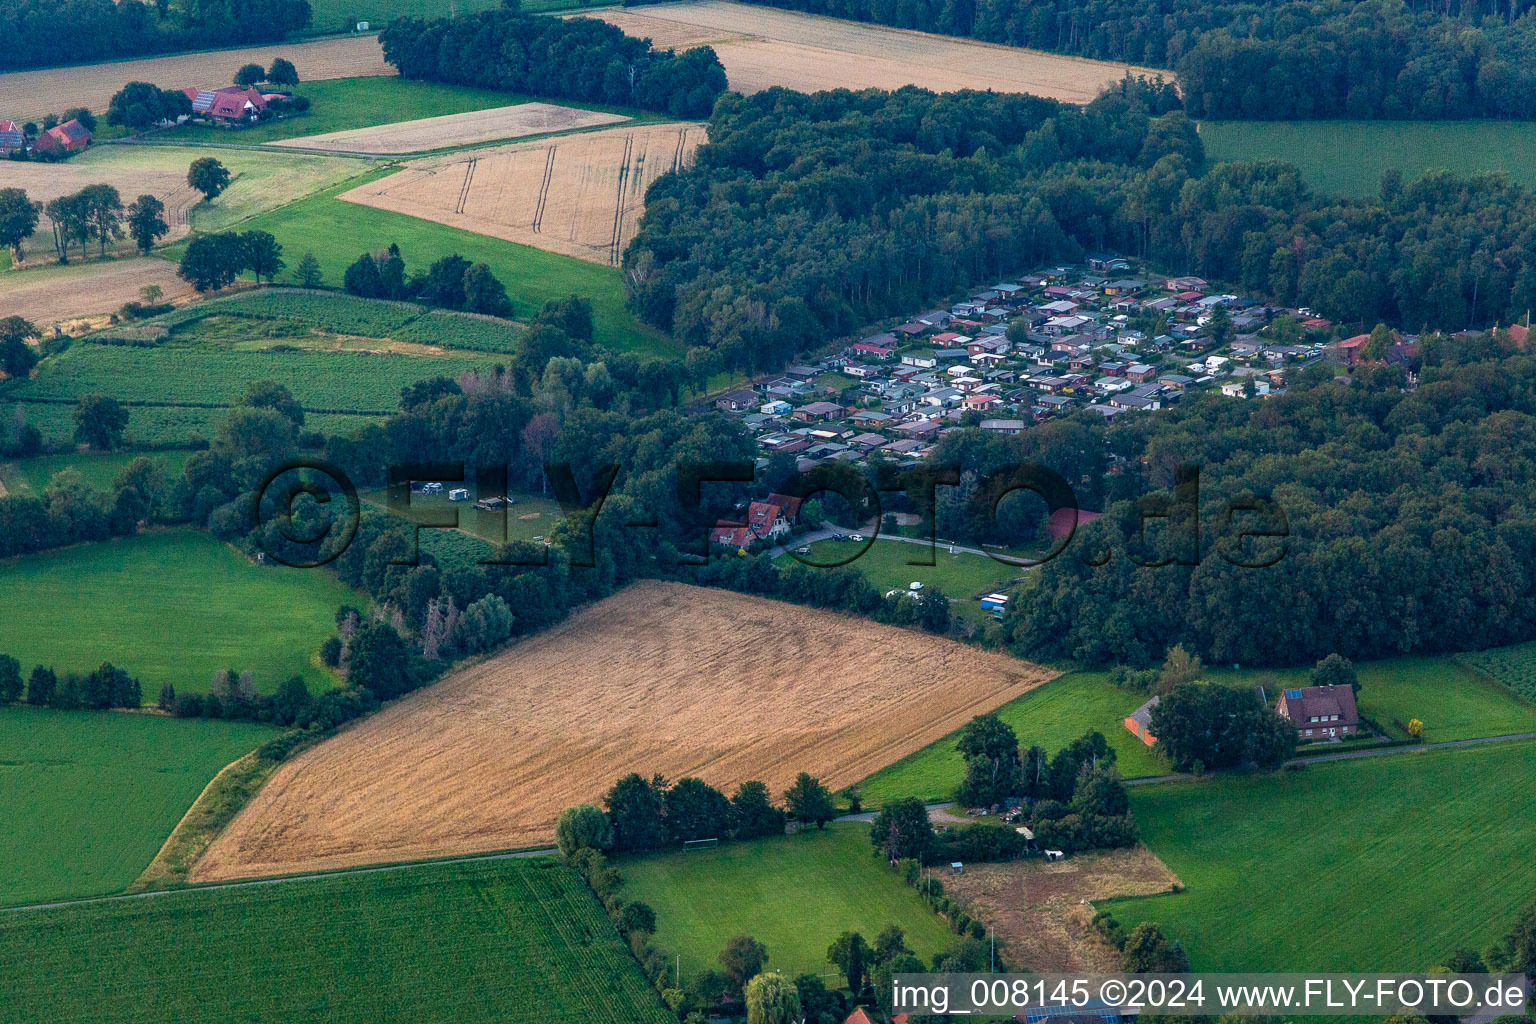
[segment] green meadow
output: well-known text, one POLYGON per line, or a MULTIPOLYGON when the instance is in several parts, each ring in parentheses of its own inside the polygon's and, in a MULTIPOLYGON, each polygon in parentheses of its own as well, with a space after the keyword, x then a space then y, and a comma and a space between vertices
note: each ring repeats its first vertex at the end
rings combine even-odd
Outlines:
POLYGON ((1393 754, 1247 776, 1221 776, 1198 782, 1155 783, 1131 788, 1131 804, 1145 842, 1179 876, 1187 892, 1099 903, 1128 927, 1141 920, 1157 921, 1187 948, 1196 971, 1420 971, 1439 963, 1457 945, 1479 950, 1499 936, 1536 897, 1536 859, 1529 854, 1536 837, 1536 788, 1528 784, 1536 761, 1536 742, 1510 741, 1470 747, 1393 754))
POLYGON ((1463 176, 1492 172, 1506 173, 1517 183, 1536 187, 1536 164, 1529 155, 1536 149, 1536 123, 1503 121, 1375 122, 1322 120, 1298 122, 1200 122, 1199 130, 1208 158, 1213 162, 1273 159, 1295 164, 1313 190, 1358 198, 1377 196, 1382 174, 1391 169, 1399 170, 1406 181, 1432 170, 1449 170, 1463 176))
MULTIPOLYGON (((1080 672, 1060 677, 997 709, 999 717, 1014 729, 1022 746, 1039 745, 1052 754, 1090 730, 1102 732, 1117 755, 1117 765, 1122 774, 1131 778, 1164 774, 1171 769, 1123 727, 1123 719, 1148 698, 1111 685, 1105 673, 1080 672)), ((928 802, 949 800, 964 776, 964 762, 955 748, 956 735, 950 735, 873 774, 857 786, 863 806, 874 809, 891 800, 914 796, 928 802)))
MULTIPOLYGON (((373 30, 381 29, 390 20, 400 17, 433 18, 472 13, 498 7, 498 0, 380 0, 312 0, 311 30, 317 32, 352 32, 359 21, 368 21, 373 30)), ((532 12, 549 11, 602 5, 593 2, 584 3, 579 0, 522 0, 521 9, 532 12)))
POLYGON ((146 457, 159 464, 169 479, 180 476, 189 453, 185 451, 169 451, 146 456, 139 452, 78 453, 38 456, 7 463, 0 463, 0 482, 11 496, 40 497, 55 474, 67 470, 77 471, 87 486, 106 491, 110 489, 123 470, 137 458, 146 457))
MULTIPOLYGON (((176 719, 160 715, 95 712, 70 712, 14 706, 0 708, 0 853, 0 906, 101 894, 124 889, 148 865, 173 828, 215 774, 277 733, 269 727, 246 723, 176 719)), ((7 918, 0 914, 0 935, 5 935, 7 918)))
MULTIPOLYGON (((982 555, 963 553, 950 554, 941 543, 930 549, 924 545, 878 538, 860 555, 863 544, 847 541, 826 540, 814 543, 810 554, 800 556, 826 566, 852 558, 847 564, 863 573, 873 585, 883 590, 897 589, 906 590, 913 581, 942 590, 947 597, 958 602, 955 611, 968 611, 979 618, 979 607, 974 599, 977 594, 991 591, 1021 572, 1017 568, 982 555), (932 557, 934 565, 913 565, 908 563, 932 557)), ((786 553, 775 560, 781 569, 795 565, 795 557, 786 553)))
POLYGON ((147 702, 153 702, 166 681, 180 691, 206 692, 215 672, 229 668, 252 672, 258 691, 269 693, 290 676, 303 675, 313 693, 334 686, 334 676, 318 662, 319 647, 335 630, 334 613, 343 604, 361 605, 365 599, 324 571, 257 566, 231 547, 198 530, 176 529, 50 551, 0 563, 0 650, 20 660, 26 674, 38 663, 63 671, 90 671, 107 660, 140 678, 147 702))
POLYGON ((836 970, 826 960, 826 948, 845 930, 859 931, 870 941, 890 923, 904 928, 908 946, 925 960, 951 947, 956 940, 943 923, 873 851, 863 823, 833 823, 825 830, 726 844, 710 850, 656 854, 618 862, 625 897, 643 901, 655 910, 658 923, 657 945, 680 957, 684 978, 703 969, 718 969, 717 956, 730 938, 746 932, 768 947, 767 969, 793 977, 803 973, 825 974, 836 970))
POLYGON ((150 897, 0 914, 0 1022, 110 1021, 114 1024, 234 1024, 311 1021, 345 1024, 537 1024, 552 1021, 652 1024, 675 1022, 592 894, 573 872, 549 859, 520 859, 410 868, 212 889, 187 889, 150 897))

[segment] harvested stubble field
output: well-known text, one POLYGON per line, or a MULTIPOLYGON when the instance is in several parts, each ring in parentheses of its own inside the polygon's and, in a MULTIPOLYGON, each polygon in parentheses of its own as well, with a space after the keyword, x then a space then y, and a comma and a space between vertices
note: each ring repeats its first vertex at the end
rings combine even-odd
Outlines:
POLYGON ((1083 853, 1055 863, 1032 859, 1004 863, 966 864, 964 875, 942 878, 946 892, 960 901, 968 913, 994 927, 998 938, 1006 943, 1010 963, 1037 972, 1058 973, 1091 972, 1111 973, 1119 969, 1119 952, 1090 927, 1094 900, 1168 893, 1178 880, 1157 856, 1143 846, 1133 848, 1083 853))
POLYGON ((19 315, 45 326, 115 311, 126 302, 138 299, 140 287, 153 284, 161 287, 164 301, 178 301, 194 295, 192 287, 177 275, 177 265, 161 259, 151 258, 126 258, 0 274, 0 308, 8 315, 19 315))
POLYGON ((843 787, 1051 678, 1052 670, 919 633, 751 596, 672 583, 634 584, 547 632, 403 700, 284 765, 193 870, 195 880, 259 876, 547 844, 560 808, 596 799, 626 771, 700 777, 721 788, 755 777, 781 792, 801 769, 843 787))
POLYGON ((601 18, 634 36, 650 38, 657 47, 684 48, 707 44, 714 48, 726 70, 731 89, 749 94, 775 86, 811 91, 840 88, 897 88, 914 85, 942 92, 972 89, 1027 93, 1074 103, 1087 103, 1105 86, 1129 73, 1168 78, 1170 73, 1131 65, 1099 61, 718 0, 699 2, 604 10, 586 16, 601 18))
POLYGON ((628 116, 537 102, 531 102, 491 109, 437 116, 383 125, 287 139, 271 142, 272 146, 383 154, 404 154, 525 136, 570 131, 629 120, 628 116))
POLYGON ((646 188, 659 176, 691 163, 696 148, 706 140, 703 126, 692 123, 616 127, 580 135, 492 148, 470 155, 432 158, 412 163, 403 171, 343 193, 342 200, 424 219, 596 263, 616 264, 643 211, 646 188))
POLYGON ((130 81, 147 81, 165 88, 214 87, 230 82, 235 70, 248 62, 269 66, 275 57, 284 57, 294 64, 301 81, 395 74, 395 69, 385 62, 376 36, 335 37, 311 42, 221 50, 105 63, 0 74, 0 109, 14 121, 40 120, 48 113, 84 106, 104 116, 112 95, 130 81))

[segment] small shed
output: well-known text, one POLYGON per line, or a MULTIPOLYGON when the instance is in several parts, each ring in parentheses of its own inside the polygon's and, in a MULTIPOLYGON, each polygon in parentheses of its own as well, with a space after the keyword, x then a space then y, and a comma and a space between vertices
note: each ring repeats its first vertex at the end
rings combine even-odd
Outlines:
POLYGON ((963 862, 957 862, 951 862, 950 869, 952 875, 960 875, 964 873, 963 862))

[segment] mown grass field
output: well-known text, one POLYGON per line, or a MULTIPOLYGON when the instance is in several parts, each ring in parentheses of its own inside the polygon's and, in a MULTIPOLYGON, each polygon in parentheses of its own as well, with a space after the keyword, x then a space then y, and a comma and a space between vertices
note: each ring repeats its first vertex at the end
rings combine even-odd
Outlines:
POLYGON ((1270 159, 1296 164, 1313 190, 1355 197, 1376 197, 1383 172, 1397 168, 1408 181, 1429 170, 1446 169, 1461 175, 1502 171, 1527 188, 1536 184, 1536 165, 1528 156, 1536 146, 1536 124, 1504 121, 1434 122, 1379 121, 1231 122, 1205 121, 1198 127, 1208 158, 1213 162, 1270 159))
MULTIPOLYGON (((425 545, 432 534, 459 533, 495 544, 549 538, 565 514, 553 498, 514 494, 515 504, 506 510, 504 531, 495 514, 475 510, 473 501, 454 502, 449 499, 446 488, 444 493, 432 495, 412 492, 404 518, 419 523, 438 521, 454 513, 458 514, 458 526, 454 528, 425 528, 419 533, 425 545)), ((389 511, 387 490, 372 489, 359 494, 363 501, 385 511, 389 511)), ((463 487, 470 490, 472 499, 476 497, 472 466, 466 470, 471 479, 461 483, 445 482, 445 488, 463 487)))
MULTIPOLYGON (((175 719, 158 715, 58 711, 17 706, 0 708, 0 844, 0 906, 101 894, 124 889, 142 871, 203 788, 222 768, 276 734, 272 728, 245 723, 175 719)), ((43 1014, 32 1019, 64 1019, 43 1014)))
MULTIPOLYGON (((1111 685, 1105 673, 1079 672, 1058 678, 998 709, 999 717, 1014 729, 1023 747, 1038 744, 1052 754, 1090 730, 1100 730, 1116 753, 1118 769, 1128 778, 1165 774, 1170 768, 1122 726, 1122 719, 1148 698, 1111 685)), ((964 777, 964 761, 955 749, 956 736, 949 736, 879 771, 858 785, 862 805, 873 810, 888 801, 913 796, 931 802, 951 799, 954 790, 964 777)))
MULTIPOLYGON (((388 21, 398 17, 436 18, 491 9, 499 6, 498 0, 415 0, 315 0, 312 4, 311 30, 320 32, 353 31, 358 21, 369 21, 374 30, 382 28, 388 21)), ((521 10, 532 12, 566 9, 597 5, 576 0, 523 0, 521 10)))
POLYGON ((1510 742, 1326 763, 1276 773, 1132 787, 1130 800, 1146 843, 1188 887, 1185 893, 1104 903, 1127 927, 1141 920, 1157 921, 1187 948, 1196 971, 1419 971, 1434 965, 1459 944, 1480 950, 1504 931, 1536 894, 1536 860, 1529 855, 1536 832, 1536 789, 1527 784, 1536 760, 1536 743, 1510 742))
POLYGON ((870 942, 887 924, 897 924, 906 931, 907 945, 926 960, 952 946, 956 939, 938 917, 873 852, 863 823, 833 823, 824 830, 723 845, 714 850, 653 855, 619 862, 625 897, 642 900, 655 910, 658 922, 657 944, 680 957, 684 978, 702 969, 718 969, 717 956, 729 939, 745 932, 768 946, 768 969, 793 977, 803 973, 823 974, 837 970, 826 962, 826 948, 845 930, 860 931, 870 942))
POLYGON ((531 859, 414 868, 218 890, 186 890, 156 897, 0 915, 0 1022, 111 1021, 115 1024, 246 1024, 253 1021, 323 1021, 339 1024, 538 1024, 550 1021, 588 1021, 606 1024, 665 1024, 676 1019, 664 1007, 594 897, 572 871, 549 860, 531 859))
MULTIPOLYGON (((97 453, 84 453, 40 456, 7 463, 0 463, 0 482, 12 496, 39 497, 55 475, 65 470, 78 472, 86 485, 108 491, 122 471, 142 454, 129 452, 97 453)), ((180 475, 189 452, 170 451, 148 456, 153 462, 158 462, 170 480, 180 475)))
POLYGON ((140 678, 146 702, 154 702, 163 683, 170 682, 179 691, 207 692, 214 672, 230 668, 253 673, 258 690, 269 693, 291 675, 304 675, 313 693, 334 686, 334 677, 318 663, 318 647, 335 631, 334 612, 343 604, 363 605, 364 598, 323 571, 257 566, 228 546, 199 531, 178 529, 56 550, 0 563, 0 650, 20 660, 24 674, 40 663, 62 671, 90 671, 107 660, 140 678))
POLYGON ((621 271, 404 215, 336 200, 337 195, 364 182, 355 179, 245 222, 242 229, 270 231, 284 245, 286 258, 293 267, 306 251, 315 253, 328 285, 340 285, 346 268, 361 255, 398 242, 410 273, 425 268, 436 260, 455 252, 474 262, 486 262, 506 287, 517 319, 527 319, 547 301, 575 294, 592 300, 597 342, 610 349, 650 357, 676 357, 682 354, 681 344, 639 321, 625 307, 621 271))
MULTIPOLYGON (((878 538, 860 555, 863 544, 847 541, 826 540, 814 543, 810 554, 800 556, 826 566, 852 557, 847 564, 863 573, 873 585, 883 590, 895 589, 906 590, 913 581, 942 590, 946 596, 956 601, 955 611, 969 611, 975 618, 980 612, 974 596, 994 589, 1020 572, 1016 568, 982 555, 962 553, 950 554, 942 544, 930 549, 923 545, 878 538), (930 566, 907 564, 930 556, 936 564, 930 566)), ((793 556, 786 554, 775 560, 781 568, 788 568, 797 562, 793 556)))

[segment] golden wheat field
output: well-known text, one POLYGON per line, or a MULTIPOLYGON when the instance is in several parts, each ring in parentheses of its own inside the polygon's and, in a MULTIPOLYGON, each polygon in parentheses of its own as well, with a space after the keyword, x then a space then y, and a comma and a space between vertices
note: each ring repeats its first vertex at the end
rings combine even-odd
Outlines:
POLYGON ((941 92, 972 89, 1027 93, 1074 103, 1087 103, 1105 86, 1129 73, 1168 77, 1166 72, 1119 63, 1098 61, 719 0, 611 9, 576 16, 599 17, 633 36, 650 38, 657 47, 713 46, 726 70, 730 89, 749 94, 777 85, 807 91, 841 88, 899 88, 910 84, 941 92))
POLYGON ((0 74, 0 116, 20 123, 76 107, 86 107, 104 117, 112 95, 130 81, 147 81, 165 88, 216 87, 230 83, 236 69, 249 62, 269 66, 274 57, 284 57, 292 61, 302 81, 395 74, 394 68, 386 63, 376 36, 349 36, 299 43, 290 43, 0 74))
POLYGON ((20 315, 43 327, 116 311, 126 302, 140 299, 139 289, 146 285, 157 285, 162 289, 163 301, 176 301, 194 295, 192 287, 178 276, 176 264, 154 257, 114 259, 0 274, 0 310, 6 315, 20 315))
POLYGON ((537 102, 433 117, 283 140, 267 143, 272 146, 379 154, 405 154, 518 137, 570 131, 630 120, 627 116, 537 102))
POLYGON ((615 779, 631 770, 676 779, 695 775, 728 790, 745 779, 763 779, 777 795, 804 769, 835 788, 851 784, 1055 676, 1052 670, 929 635, 746 595, 673 583, 644 582, 593 605, 553 629, 412 695, 284 765, 210 848, 192 874, 198 879, 250 877, 549 843, 557 813, 566 806, 598 800, 615 779))
POLYGON ((398 173, 341 194, 343 200, 413 216, 593 262, 616 264, 643 211, 645 191, 658 176, 691 163, 695 151, 705 138, 704 128, 694 122, 627 126, 416 161, 398 173))

